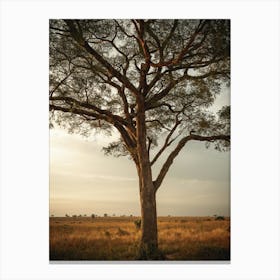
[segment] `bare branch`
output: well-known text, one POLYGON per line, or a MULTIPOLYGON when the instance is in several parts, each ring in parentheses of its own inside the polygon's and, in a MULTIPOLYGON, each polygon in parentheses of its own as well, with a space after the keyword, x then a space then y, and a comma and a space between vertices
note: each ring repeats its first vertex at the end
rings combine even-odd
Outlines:
POLYGON ((156 155, 155 156, 151 162, 151 166, 153 165, 165 150, 168 147, 175 141, 177 137, 176 137, 171 140, 170 139, 181 122, 182 121, 177 120, 175 124, 168 134, 163 145, 156 155))
POLYGON ((117 26, 121 31, 126 36, 129 38, 134 38, 137 42, 137 37, 135 35, 131 35, 127 33, 124 29, 119 23, 117 20, 114 20, 114 21, 117 25, 117 26))
POLYGON ((228 135, 224 135, 204 136, 203 136, 191 134, 181 139, 174 150, 172 151, 163 165, 159 173, 157 178, 154 182, 155 191, 159 188, 163 180, 174 160, 179 153, 188 141, 192 140, 212 142, 218 140, 223 140, 229 142, 230 142, 230 136, 228 135))

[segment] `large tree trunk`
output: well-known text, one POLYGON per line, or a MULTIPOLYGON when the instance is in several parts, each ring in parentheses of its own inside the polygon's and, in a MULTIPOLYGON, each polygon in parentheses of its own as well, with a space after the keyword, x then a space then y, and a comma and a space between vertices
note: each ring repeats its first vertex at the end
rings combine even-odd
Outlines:
POLYGON ((145 110, 145 101, 144 96, 140 94, 137 101, 136 129, 137 147, 137 163, 136 163, 139 179, 140 198, 142 222, 141 227, 142 234, 141 239, 138 258, 141 259, 151 260, 156 259, 163 259, 158 249, 157 215, 156 206, 156 197, 155 188, 153 183, 152 172, 148 149, 146 141, 146 133, 145 110))
POLYGON ((148 165, 145 170, 141 170, 139 175, 140 193, 141 215, 142 219, 141 226, 141 238, 138 259, 162 259, 162 256, 158 248, 158 241, 157 220, 156 201, 156 197, 155 191, 151 177, 146 175, 152 172, 148 171, 151 170, 150 165, 148 165))
POLYGON ((144 97, 141 95, 138 96, 137 111, 136 123, 137 145, 137 156, 138 160, 137 164, 137 168, 139 179, 140 195, 141 209, 142 223, 141 227, 142 233, 140 246, 139 251, 139 259, 160 259, 161 257, 158 248, 157 223, 156 203, 155 194, 155 189, 152 178, 152 174, 151 165, 149 157, 149 152, 147 147, 146 138, 146 131, 144 97))

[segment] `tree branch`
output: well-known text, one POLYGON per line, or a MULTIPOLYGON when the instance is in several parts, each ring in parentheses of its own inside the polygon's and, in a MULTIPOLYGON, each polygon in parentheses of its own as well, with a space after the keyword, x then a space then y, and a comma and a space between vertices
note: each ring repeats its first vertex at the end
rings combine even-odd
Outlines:
POLYGON ((156 155, 155 156, 151 162, 151 166, 153 165, 165 150, 168 147, 175 141, 176 137, 171 140, 170 139, 175 131, 177 127, 178 127, 181 122, 182 121, 177 120, 175 124, 168 134, 163 145, 156 155))
POLYGON ((170 31, 169 35, 167 36, 162 45, 162 46, 163 51, 167 45, 172 37, 178 25, 178 20, 174 20, 174 22, 171 30, 170 31))
POLYGON ((167 87, 157 94, 153 96, 147 101, 145 105, 146 105, 146 110, 147 110, 151 107, 152 107, 154 103, 160 100, 167 95, 170 91, 170 90, 174 88, 174 86, 178 83, 175 81, 171 81, 167 86, 167 87))
POLYGON ((71 20, 65 20, 66 23, 73 38, 78 44, 81 47, 85 50, 90 54, 108 70, 111 75, 115 77, 126 86, 129 90, 136 95, 138 95, 138 92, 134 85, 129 81, 127 77, 123 75, 118 71, 106 60, 96 51, 93 49, 83 37, 81 33, 79 32, 75 26, 73 21, 71 20))
POLYGON ((72 71, 70 71, 62 80, 58 82, 56 86, 50 91, 49 96, 50 97, 52 97, 53 93, 69 78, 72 73, 72 71))
POLYGON ((99 115, 100 116, 106 116, 107 119, 105 120, 110 120, 110 124, 114 124, 114 122, 118 122, 122 124, 123 125, 128 125, 128 122, 120 116, 112 114, 110 111, 101 109, 94 105, 86 102, 81 102, 71 97, 63 96, 58 96, 56 97, 50 97, 50 101, 62 101, 75 106, 77 105, 81 107, 83 108, 81 109, 88 109, 92 110, 96 112, 96 114, 95 116, 99 115))
POLYGON ((92 117, 96 120, 102 120, 106 121, 114 126, 120 133, 128 150, 132 156, 134 160, 136 160, 135 153, 136 143, 135 141, 130 135, 126 129, 120 122, 116 121, 105 114, 99 114, 94 112, 90 112, 87 110, 80 108, 76 108, 76 107, 69 104, 69 108, 62 106, 51 104, 49 104, 49 111, 53 110, 60 111, 68 113, 71 113, 82 116, 83 118, 92 117))
MULTIPOLYGON (((174 57, 170 59, 167 61, 161 61, 158 63, 151 63, 151 66, 156 67, 170 66, 174 66, 180 63, 181 63, 182 58, 185 56, 193 45, 193 43, 198 35, 204 27, 208 22, 208 20, 203 20, 205 21, 201 21, 196 29, 188 41, 186 45, 181 51, 176 58, 174 57)), ((174 24, 173 28, 176 28, 176 25, 174 24)), ((168 40, 170 40, 169 38, 168 40)), ((172 34, 171 35, 172 37, 172 34)))
POLYGON ((158 175, 158 176, 154 182, 155 191, 159 188, 163 180, 174 160, 179 153, 188 141, 192 140, 212 142, 218 140, 223 140, 229 142, 230 142, 230 136, 228 135, 224 135, 204 136, 203 136, 191 134, 181 139, 174 150, 172 151, 163 165, 158 175))
POLYGON ((230 73, 230 71, 228 70, 224 70, 220 71, 211 71, 207 73, 199 75, 195 75, 195 76, 187 74, 186 72, 184 76, 186 79, 190 79, 194 80, 198 79, 202 79, 212 76, 223 76, 228 77, 230 73))

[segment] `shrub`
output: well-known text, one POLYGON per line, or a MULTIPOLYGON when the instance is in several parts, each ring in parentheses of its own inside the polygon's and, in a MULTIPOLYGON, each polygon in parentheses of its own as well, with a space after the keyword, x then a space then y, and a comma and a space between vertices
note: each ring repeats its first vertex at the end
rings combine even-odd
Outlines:
POLYGON ((214 219, 217 220, 225 220, 224 216, 218 216, 214 219))
POLYGON ((141 227, 141 219, 138 219, 134 221, 134 222, 136 229, 140 229, 141 227))

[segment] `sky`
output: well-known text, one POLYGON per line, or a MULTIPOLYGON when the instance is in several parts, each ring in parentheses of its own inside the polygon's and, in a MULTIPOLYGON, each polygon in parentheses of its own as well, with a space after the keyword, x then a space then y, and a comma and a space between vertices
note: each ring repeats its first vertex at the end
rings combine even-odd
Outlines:
MULTIPOLYGON (((89 215, 93 214, 102 215, 106 214, 111 215, 140 215, 140 201, 137 175, 134 163, 126 157, 116 158, 112 156, 105 156, 101 148, 110 142, 110 138, 100 135, 95 135, 88 138, 68 133, 62 129, 57 127, 50 130, 50 215, 58 216, 73 215, 89 215)), ((175 160, 157 193, 157 215, 162 216, 197 216, 230 215, 230 152, 218 152, 212 148, 206 149, 205 143, 189 141, 175 160)), ((214 109, 220 109, 222 105, 229 104, 229 91, 224 90, 218 98, 214 109)), ((156 178, 159 166, 164 161, 160 161, 156 167, 153 174, 156 178)))

